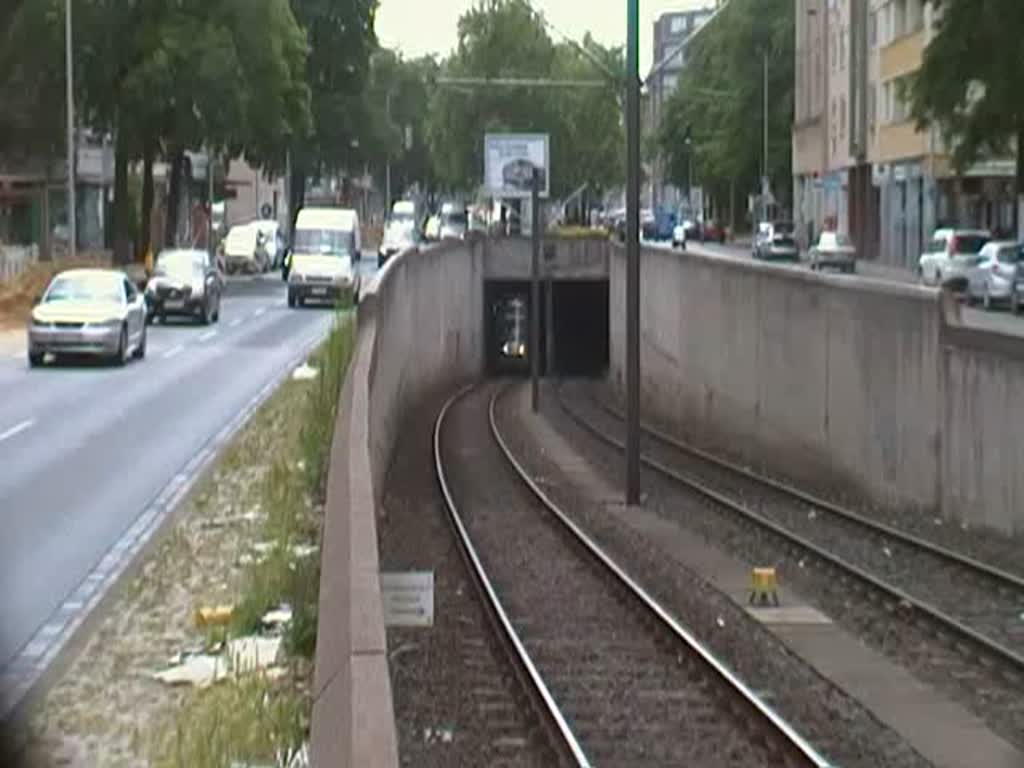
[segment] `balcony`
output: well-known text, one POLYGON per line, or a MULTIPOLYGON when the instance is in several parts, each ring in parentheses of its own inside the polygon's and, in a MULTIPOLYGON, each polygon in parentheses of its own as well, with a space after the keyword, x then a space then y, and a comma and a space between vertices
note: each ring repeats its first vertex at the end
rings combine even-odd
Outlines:
POLYGON ((914 33, 903 36, 881 48, 879 62, 879 80, 884 81, 899 77, 917 70, 921 65, 923 52, 926 45, 926 31, 922 29, 914 33))
POLYGON ((919 132, 912 120, 879 126, 875 147, 874 160, 881 163, 886 163, 905 159, 922 157, 928 153, 928 138, 927 133, 919 132))

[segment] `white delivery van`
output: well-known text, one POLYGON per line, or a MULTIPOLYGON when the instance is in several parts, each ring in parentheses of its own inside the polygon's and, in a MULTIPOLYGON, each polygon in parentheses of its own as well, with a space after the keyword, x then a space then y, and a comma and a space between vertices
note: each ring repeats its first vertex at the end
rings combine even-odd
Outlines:
POLYGON ((358 214, 355 210, 336 208, 303 208, 299 213, 296 222, 292 246, 287 265, 288 303, 289 307, 302 306, 307 300, 340 303, 359 301, 359 276, 353 263, 360 258, 361 239, 358 214))

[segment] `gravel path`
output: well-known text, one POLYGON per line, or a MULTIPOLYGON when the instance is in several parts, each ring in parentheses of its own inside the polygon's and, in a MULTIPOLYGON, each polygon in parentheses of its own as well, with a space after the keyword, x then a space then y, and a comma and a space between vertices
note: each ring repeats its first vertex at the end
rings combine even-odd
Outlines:
MULTIPOLYGON (((779 639, 726 596, 709 587, 699 576, 683 568, 678 561, 666 559, 663 550, 620 520, 613 509, 582 502, 565 482, 548 481, 546 490, 671 612, 755 690, 761 691, 778 713, 839 766, 884 766, 894 768, 929 766, 905 741, 846 694, 794 656, 779 639)), ((582 432, 555 404, 551 389, 546 386, 542 400, 542 414, 600 474, 621 484, 621 457, 582 432)), ((538 449, 510 409, 512 404, 504 403, 499 413, 501 427, 508 432, 512 448, 538 477, 559 478, 562 471, 538 449)), ((645 507, 675 521, 684 521, 685 527, 705 516, 707 511, 691 499, 673 499, 670 511, 651 477, 644 476, 645 507)), ((712 526, 697 525, 702 535, 711 543, 717 542, 712 526)))
POLYGON ((401 765, 421 768, 482 765, 527 767, 552 765, 555 758, 518 685, 509 660, 493 632, 450 527, 434 475, 432 453, 432 426, 443 402, 435 401, 418 408, 406 428, 387 476, 384 515, 378 525, 380 564, 382 571, 433 570, 435 581, 435 619, 433 628, 388 628, 387 638, 401 765))
MULTIPOLYGON (((984 665, 964 653, 945 633, 937 630, 931 622, 921 621, 916 613, 886 606, 871 594, 850 587, 844 580, 823 575, 827 572, 811 566, 819 562, 802 549, 794 547, 772 533, 705 499, 658 473, 644 470, 644 486, 650 494, 647 506, 670 520, 675 520, 746 561, 775 564, 781 577, 856 637, 970 709, 995 732, 1018 747, 1024 745, 1024 698, 1020 694, 1020 682, 1008 677, 1006 667, 984 665)), ((582 430, 552 402, 564 427, 576 433, 579 440, 582 430)), ((589 435, 581 441, 593 452, 595 440, 589 435)), ((600 445, 606 456, 618 457, 618 452, 600 445)), ((586 407, 586 402, 573 400, 573 408, 586 407)), ((594 413, 596 423, 602 416, 594 413)))
POLYGON ((600 766, 680 765, 724 767, 779 764, 779 760, 733 711, 719 684, 691 654, 681 651, 610 578, 591 561, 521 483, 490 436, 487 418, 489 401, 496 384, 473 391, 453 409, 441 439, 454 495, 479 553, 510 618, 591 761, 600 766))

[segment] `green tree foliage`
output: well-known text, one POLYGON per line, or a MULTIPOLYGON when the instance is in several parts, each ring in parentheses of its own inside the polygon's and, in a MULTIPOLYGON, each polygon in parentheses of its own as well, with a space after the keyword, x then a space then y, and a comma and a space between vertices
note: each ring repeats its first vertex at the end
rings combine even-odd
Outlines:
POLYGON ((309 46, 306 80, 311 90, 311 127, 305 134, 297 134, 291 145, 293 176, 291 183, 292 199, 301 203, 304 198, 306 178, 311 174, 348 168, 358 168, 365 159, 362 146, 368 115, 364 92, 368 77, 370 56, 377 46, 374 25, 377 0, 290 0, 293 13, 305 33, 309 46))
POLYGON ((922 66, 910 82, 911 109, 920 130, 937 124, 952 148, 955 165, 962 169, 985 155, 1005 156, 1016 152, 1017 161, 1016 186, 1018 198, 1024 196, 1024 101, 1021 97, 1021 85, 1024 81, 1024 53, 1021 48, 1024 37, 1024 3, 1019 0, 932 0, 938 15, 936 33, 924 52, 922 66))
MULTIPOLYGON (((551 194, 561 196, 587 181, 600 188, 623 176, 623 139, 619 90, 622 81, 608 78, 608 89, 573 89, 474 87, 440 87, 435 90, 429 108, 427 131, 431 157, 441 186, 457 190, 476 190, 482 179, 484 133, 493 131, 544 132, 551 134, 551 194)), ((457 49, 441 65, 441 74, 455 78, 599 79, 605 75, 572 45, 554 43, 533 11, 519 0, 482 0, 459 19, 457 49)), ((621 73, 622 52, 607 51, 588 39, 588 50, 621 73)))
POLYGON ((744 193, 757 190, 762 170, 764 110, 763 81, 763 56, 768 55, 769 88, 768 117, 769 141, 769 177, 778 198, 784 200, 791 183, 791 130, 793 119, 794 59, 794 5, 792 0, 732 0, 686 49, 686 64, 676 91, 667 101, 657 133, 657 143, 667 163, 669 177, 679 186, 686 185, 689 157, 684 138, 688 125, 692 130, 694 181, 724 200, 731 184, 744 193))

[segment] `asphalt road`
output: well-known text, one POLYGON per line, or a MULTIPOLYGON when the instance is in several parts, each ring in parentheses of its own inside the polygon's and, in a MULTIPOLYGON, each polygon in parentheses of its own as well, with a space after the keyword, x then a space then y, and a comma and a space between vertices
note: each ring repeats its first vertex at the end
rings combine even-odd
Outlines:
MULTIPOLYGON (((24 357, 0 359, 0 513, 4 527, 0 542, 0 674, 20 665, 55 622, 54 615, 90 609, 71 600, 100 565, 123 545, 124 537, 166 488, 190 469, 189 463, 310 345, 325 335, 334 314, 328 309, 287 309, 284 284, 277 273, 263 277, 229 282, 223 301, 219 324, 203 327, 184 322, 149 327, 147 358, 120 369, 86 363, 29 369, 24 357)), ((364 259, 360 269, 367 275, 376 269, 375 259, 364 259)))
MULTIPOLYGON (((977 307, 970 307, 965 304, 961 306, 961 315, 964 325, 982 330, 1024 337, 1024 316, 1015 316, 1004 307, 999 307, 987 312, 977 307)), ((868 261, 859 261, 858 272, 860 276, 889 281, 915 284, 918 280, 913 273, 902 270, 880 266, 868 261)), ((704 244, 693 244, 710 252, 742 259, 751 259, 749 247, 708 243, 704 244)), ((805 265, 778 264, 781 268, 806 269, 805 265)), ((672 248, 669 244, 656 243, 656 247, 672 248)))

